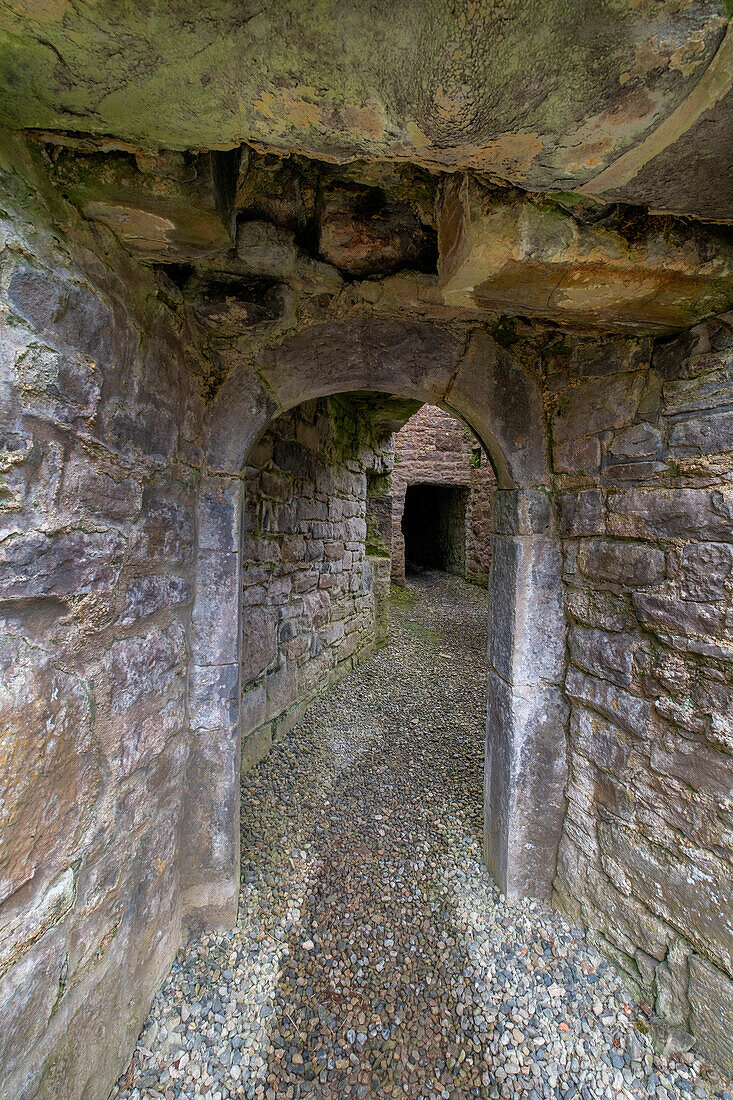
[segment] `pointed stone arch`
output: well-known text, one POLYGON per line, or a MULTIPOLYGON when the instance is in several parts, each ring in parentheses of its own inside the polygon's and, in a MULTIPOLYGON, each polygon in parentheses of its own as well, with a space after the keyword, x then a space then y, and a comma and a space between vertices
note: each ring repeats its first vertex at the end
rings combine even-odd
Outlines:
POLYGON ((234 923, 239 885, 239 670, 241 654, 240 551, 241 474, 253 444, 280 413, 314 398, 358 390, 373 390, 440 405, 467 423, 485 447, 497 475, 491 596, 490 681, 485 768, 485 854, 488 867, 508 897, 550 897, 564 808, 567 709, 562 690, 565 660, 560 547, 554 531, 546 433, 540 394, 531 373, 484 331, 475 330, 465 342, 446 329, 426 322, 354 320, 315 325, 262 352, 256 366, 242 361, 234 369, 211 405, 206 466, 199 494, 197 522, 197 580, 192 622, 192 652, 188 697, 191 750, 187 773, 181 868, 184 913, 189 932, 234 923))

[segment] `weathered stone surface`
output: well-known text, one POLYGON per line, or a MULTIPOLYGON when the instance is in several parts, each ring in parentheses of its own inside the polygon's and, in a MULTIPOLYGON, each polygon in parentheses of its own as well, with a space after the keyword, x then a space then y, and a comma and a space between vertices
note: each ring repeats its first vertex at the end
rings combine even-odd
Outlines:
POLYGON ((572 662, 593 675, 599 676, 621 687, 627 687, 631 684, 635 644, 625 635, 612 634, 601 630, 575 628, 570 634, 569 641, 572 662))
POLYGON ((727 488, 716 489, 668 488, 643 489, 634 488, 617 492, 609 496, 609 530, 614 534, 633 537, 701 540, 727 542, 733 541, 733 493, 727 488))
POLYGON ((626 330, 646 333, 673 331, 725 310, 733 300, 733 251, 724 235, 693 230, 670 234, 667 223, 649 219, 632 233, 605 226, 584 224, 551 202, 529 201, 519 193, 487 190, 471 177, 456 175, 445 181, 439 209, 440 284, 446 304, 545 318, 567 326, 626 330))
POLYGON ((634 587, 656 585, 665 578, 665 555, 659 548, 647 544, 608 539, 589 539, 582 543, 578 549, 578 568, 589 578, 621 585, 629 585, 634 587))
POLYGON ((492 666, 505 681, 516 686, 544 683, 560 683, 566 660, 561 590, 559 583, 561 568, 561 554, 557 540, 544 536, 528 536, 518 537, 494 535, 492 551, 493 566, 490 584, 490 608, 489 653, 492 666))
POLYGON ((555 867, 565 805, 564 789, 567 777, 566 741, 567 705, 558 689, 544 685, 529 689, 524 685, 511 686, 493 671, 490 675, 486 751, 485 792, 485 855, 490 870, 508 897, 529 896, 549 899, 554 873, 547 869, 555 867))
POLYGON ((163 631, 153 626, 146 634, 115 642, 110 649, 107 659, 107 667, 111 682, 110 706, 114 712, 122 713, 143 702, 156 700, 156 708, 167 689, 173 686, 176 675, 181 678, 184 673, 183 659, 184 655, 183 640, 181 633, 178 629, 163 631))
POLYGON ((4 26, 13 65, 3 79, 4 124, 105 134, 143 148, 229 148, 244 142, 339 161, 390 158, 472 167, 534 189, 557 188, 565 191, 598 178, 597 189, 612 196, 619 187, 626 202, 648 202, 662 209, 709 213, 706 174, 719 181, 714 194, 725 196, 725 178, 711 173, 710 160, 726 156, 726 126, 710 128, 703 113, 702 146, 708 156, 701 161, 695 127, 706 107, 714 108, 727 89, 727 61, 717 58, 727 18, 723 3, 695 4, 682 11, 667 3, 644 13, 624 0, 591 18, 579 0, 554 6, 539 26, 531 8, 484 10, 464 6, 437 15, 428 8, 398 12, 390 4, 354 4, 336 19, 277 3, 257 20, 221 2, 201 20, 157 18, 143 26, 133 10, 122 18, 109 1, 93 9, 95 34, 91 38, 87 5, 70 14, 53 9, 38 28, 24 7, 4 15, 4 26), (604 170, 627 151, 638 152, 638 161, 618 181, 604 179, 604 170), (693 174, 686 189, 669 192, 678 179, 678 156, 693 174), (671 162, 655 169, 655 161, 668 148, 671 162), (691 143, 679 151, 679 139, 692 130, 691 143), (134 80, 142 70, 146 80, 139 87, 134 80))
POLYGON ((121 625, 130 625, 157 612, 189 602, 190 594, 184 578, 151 575, 131 578, 127 586, 124 609, 120 621, 121 625))
POLYGON ((603 376, 582 381, 566 390, 559 399, 553 424, 555 442, 559 443, 606 430, 622 428, 636 416, 647 386, 647 378, 645 372, 629 373, 603 376))
POLYGON ((500 488, 545 485, 548 476, 547 443, 541 400, 537 384, 527 370, 486 333, 478 332, 473 335, 441 404, 469 423, 490 456, 500 488))
POLYGON ((730 1041, 733 1034, 733 980, 725 973, 698 955, 692 954, 689 959, 689 997, 692 1027, 700 1045, 709 1058, 729 1072, 733 1074, 733 1048, 730 1041))
POLYGON ((0 693, 2 744, 1 764, 3 849, 0 859, 0 903, 41 871, 51 877, 67 867, 90 819, 102 780, 100 747, 92 729, 92 702, 83 681, 54 667, 53 655, 42 652, 17 637, 5 636, 0 651, 3 672, 0 693), (39 730, 51 730, 51 735, 39 753, 39 730))
POLYGON ((448 386, 458 358, 460 347, 458 340, 448 332, 423 322, 407 323, 375 320, 316 325, 287 340, 277 348, 263 352, 258 356, 259 367, 284 408, 290 408, 304 401, 330 393, 366 389, 388 392, 438 404, 448 386))
POLYGON ((115 319, 109 305, 99 295, 61 275, 44 270, 18 268, 13 272, 8 287, 8 300, 12 309, 38 332, 58 343, 60 348, 83 354, 96 362, 98 366, 110 366, 115 350, 115 319))
POLYGON ((568 672, 565 685, 566 692, 570 699, 581 703, 598 712, 636 737, 643 739, 650 738, 652 730, 652 715, 650 703, 645 699, 622 690, 603 680, 585 674, 571 667, 568 672))
POLYGON ((360 187, 353 184, 328 188, 319 208, 318 245, 321 256, 344 273, 361 278, 377 274, 391 274, 402 268, 424 269, 431 261, 434 247, 424 227, 410 208, 388 202, 380 189, 360 187))
POLYGON ((52 170, 55 182, 85 215, 109 227, 126 246, 145 259, 161 262, 180 262, 229 248, 234 240, 234 203, 240 152, 194 154, 167 152, 134 158, 125 153, 90 155, 62 149, 57 151, 52 170))
POLYGON ((37 532, 26 534, 9 535, 0 544, 0 590, 4 599, 24 599, 36 597, 62 597, 109 590, 115 583, 120 570, 125 541, 118 531, 100 532, 61 531, 53 535, 37 532))

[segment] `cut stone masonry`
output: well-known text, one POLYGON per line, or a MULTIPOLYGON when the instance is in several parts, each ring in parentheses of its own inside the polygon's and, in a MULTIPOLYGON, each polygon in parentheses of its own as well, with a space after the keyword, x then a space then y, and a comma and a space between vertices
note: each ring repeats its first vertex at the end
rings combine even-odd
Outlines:
POLYGON ((434 20, 416 7, 382 14, 389 33, 375 43, 373 5, 342 4, 329 21, 277 4, 251 20, 224 2, 199 21, 84 1, 2 11, 0 182, 0 1097, 4 1100, 102 1100, 127 1060, 153 995, 185 937, 235 922, 239 879, 239 775, 286 729, 308 699, 385 637, 392 513, 390 436, 423 406, 437 406, 463 448, 469 429, 495 475, 490 555, 467 550, 467 568, 482 580, 489 561, 490 666, 484 789, 486 862, 506 896, 550 900, 591 932, 636 994, 718 1066, 733 1073, 733 495, 733 291, 730 183, 731 30, 724 0, 645 6, 616 0, 588 26, 582 3, 533 5, 464 5, 434 20), (332 65, 345 37, 351 42, 349 71, 332 65))

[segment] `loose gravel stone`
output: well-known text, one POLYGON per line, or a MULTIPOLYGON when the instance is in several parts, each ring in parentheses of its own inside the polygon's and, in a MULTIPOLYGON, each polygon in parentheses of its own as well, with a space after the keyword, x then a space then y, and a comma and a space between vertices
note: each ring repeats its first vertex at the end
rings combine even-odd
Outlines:
POLYGON ((619 979, 580 931, 534 902, 508 905, 482 864, 482 771, 487 679, 486 592, 444 574, 426 572, 393 599, 391 643, 311 707, 302 722, 242 782, 242 882, 239 919, 234 931, 203 936, 183 948, 154 1004, 128 1070, 113 1093, 114 1100, 254 1100, 405 1098, 412 1100, 630 1098, 724 1097, 723 1086, 692 1052, 676 1061, 655 1056, 646 1020, 625 992, 619 979))

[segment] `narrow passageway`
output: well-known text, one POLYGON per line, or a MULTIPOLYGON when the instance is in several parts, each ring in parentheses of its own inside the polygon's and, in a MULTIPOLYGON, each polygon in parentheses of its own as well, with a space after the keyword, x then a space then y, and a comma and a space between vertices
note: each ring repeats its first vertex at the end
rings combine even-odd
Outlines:
POLYGON ((311 707, 304 720, 242 782, 242 891, 239 923, 231 933, 205 935, 182 951, 153 1008, 130 1068, 114 1095, 119 1100, 252 1097, 279 1100, 389 1097, 458 1100, 470 1097, 583 1097, 679 1098, 700 1089, 694 1066, 653 1062, 650 1043, 612 970, 576 930, 532 902, 508 907, 482 865, 482 769, 486 698, 487 593, 454 576, 428 571, 393 597, 391 642, 311 707))

